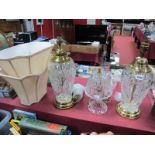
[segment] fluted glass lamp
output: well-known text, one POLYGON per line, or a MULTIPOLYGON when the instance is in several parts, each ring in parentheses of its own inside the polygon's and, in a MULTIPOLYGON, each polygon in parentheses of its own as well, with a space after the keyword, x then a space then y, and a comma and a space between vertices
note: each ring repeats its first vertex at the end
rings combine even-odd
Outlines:
MULTIPOLYGON (((116 109, 119 114, 123 117, 125 117, 129 119, 135 119, 139 117, 140 115, 140 110, 139 108, 144 98, 147 94, 149 89, 151 88, 153 81, 153 75, 149 66, 148 63, 147 59, 143 57, 137 57, 133 63, 129 65, 124 69, 122 73, 121 86, 122 99, 121 103, 118 104, 116 109)), ((146 50, 148 46, 147 44, 143 42, 141 46, 141 50, 146 50)), ((141 56, 144 56, 144 52, 146 51, 141 51, 141 56)))
POLYGON ((62 109, 64 109, 71 108, 74 104, 72 96, 72 91, 75 77, 76 73, 76 70, 74 62, 68 55, 61 47, 62 42, 63 42, 62 38, 58 38, 57 44, 57 48, 56 52, 52 58, 51 61, 49 77, 51 82, 52 88, 55 95, 55 100, 54 104, 57 108, 62 109))

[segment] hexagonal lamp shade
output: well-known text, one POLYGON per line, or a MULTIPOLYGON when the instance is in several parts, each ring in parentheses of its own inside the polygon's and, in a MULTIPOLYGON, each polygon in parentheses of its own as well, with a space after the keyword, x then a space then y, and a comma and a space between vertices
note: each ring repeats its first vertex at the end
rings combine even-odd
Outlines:
POLYGON ((15 90, 21 101, 21 104, 27 105, 31 105, 32 103, 39 102, 41 98, 45 95, 47 87, 48 73, 48 66, 51 50, 52 52, 52 46, 50 43, 46 42, 30 42, 32 43, 28 43, 20 45, 19 45, 6 49, 2 50, 0 53, 0 68, 1 68, 0 72, 0 76, 1 76, 12 85, 15 90))

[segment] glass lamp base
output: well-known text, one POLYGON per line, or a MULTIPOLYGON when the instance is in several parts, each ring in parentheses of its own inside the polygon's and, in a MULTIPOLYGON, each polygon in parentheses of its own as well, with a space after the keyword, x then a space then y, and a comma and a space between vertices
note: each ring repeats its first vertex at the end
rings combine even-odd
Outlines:
POLYGON ((100 100, 101 101, 98 101, 94 99, 90 99, 89 101, 88 110, 93 113, 99 115, 106 113, 108 108, 107 105, 107 104, 100 100))
POLYGON ((119 114, 120 116, 130 119, 135 119, 139 118, 140 114, 140 110, 139 109, 136 111, 130 112, 123 108, 123 107, 121 103, 119 103, 116 108, 116 110, 119 114))

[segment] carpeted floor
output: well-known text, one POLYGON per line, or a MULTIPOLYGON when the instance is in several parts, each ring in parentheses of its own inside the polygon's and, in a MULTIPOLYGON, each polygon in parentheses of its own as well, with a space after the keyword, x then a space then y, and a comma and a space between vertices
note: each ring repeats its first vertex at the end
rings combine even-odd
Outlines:
POLYGON ((135 43, 134 42, 134 38, 131 36, 114 36, 114 41, 113 50, 111 51, 116 52, 120 54, 120 64, 128 64, 132 62, 135 58, 135 57, 139 55, 139 50, 137 48, 135 43))

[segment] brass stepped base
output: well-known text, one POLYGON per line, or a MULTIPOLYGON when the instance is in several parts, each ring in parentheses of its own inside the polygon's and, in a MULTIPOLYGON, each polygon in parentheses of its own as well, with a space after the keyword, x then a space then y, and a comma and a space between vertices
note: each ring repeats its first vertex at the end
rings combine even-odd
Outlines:
POLYGON ((140 117, 140 110, 137 111, 132 113, 133 112, 129 112, 124 109, 121 105, 121 103, 119 103, 116 108, 116 110, 119 114, 120 115, 123 117, 130 119, 136 119, 140 117))
POLYGON ((74 106, 75 105, 75 101, 74 103, 73 100, 71 102, 67 103, 59 103, 59 102, 55 100, 54 104, 56 108, 61 109, 68 109, 74 106))

